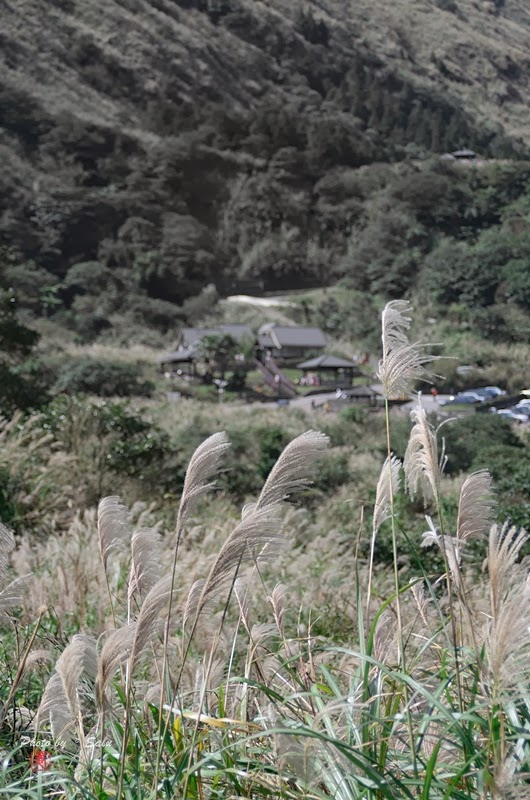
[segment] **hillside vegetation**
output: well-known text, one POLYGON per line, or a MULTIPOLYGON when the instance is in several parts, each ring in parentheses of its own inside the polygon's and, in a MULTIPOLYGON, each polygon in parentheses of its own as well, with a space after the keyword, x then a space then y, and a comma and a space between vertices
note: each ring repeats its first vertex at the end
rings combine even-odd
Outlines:
POLYGON ((342 278, 348 287, 392 297, 424 286, 443 304, 459 299, 478 308, 502 306, 482 327, 509 341, 526 336, 517 309, 527 305, 529 174, 525 137, 530 121, 528 101, 530 62, 526 52, 530 13, 524 0, 408 2, 259 2, 255 0, 92 0, 23 1, 5 3, 2 15, 2 66, 0 82, 0 152, 4 166, 0 180, 1 279, 5 288, 16 284, 18 301, 31 317, 46 317, 73 330, 81 342, 103 335, 125 343, 140 337, 149 342, 181 321, 194 322, 213 307, 215 294, 241 287, 270 290, 331 284, 342 278), (465 145, 491 161, 479 169, 461 169, 439 162, 439 153, 465 145), (482 273, 484 256, 490 261, 476 289, 459 273, 482 273), (433 277, 447 261, 455 272, 433 287, 433 277))

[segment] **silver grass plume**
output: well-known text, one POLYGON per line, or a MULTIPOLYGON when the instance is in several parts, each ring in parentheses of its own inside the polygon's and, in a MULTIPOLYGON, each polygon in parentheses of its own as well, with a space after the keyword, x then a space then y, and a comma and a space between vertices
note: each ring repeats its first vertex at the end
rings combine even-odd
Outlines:
POLYGON ((490 525, 495 502, 492 492, 492 482, 490 473, 486 470, 480 470, 468 476, 464 482, 460 494, 457 525, 457 538, 464 542, 472 538, 481 536, 490 525))
POLYGON ((109 496, 100 500, 98 507, 98 540, 101 559, 106 570, 109 555, 112 550, 119 550, 124 548, 130 540, 131 532, 129 521, 129 513, 119 497, 115 496, 109 496))
POLYGON ((283 583, 277 583, 267 600, 271 605, 276 625, 282 639, 285 639, 284 623, 286 587, 283 583))
POLYGON ((155 683, 150 685, 144 695, 143 700, 144 704, 146 705, 150 704, 154 705, 158 705, 160 697, 161 689, 160 683, 155 683))
POLYGON ((218 470, 221 458, 230 446, 226 433, 220 432, 209 436, 195 451, 191 459, 187 470, 178 514, 177 527, 177 536, 181 532, 189 515, 194 509, 200 497, 212 487, 210 480, 218 470))
POLYGON ((98 666, 97 643, 92 637, 82 634, 73 635, 72 640, 61 654, 56 664, 55 670, 62 680, 64 692, 67 700, 70 713, 75 719, 79 712, 78 688, 83 674, 93 682, 96 678, 98 666))
POLYGON ((439 458, 436 431, 429 422, 425 411, 421 404, 421 397, 418 395, 418 405, 411 412, 411 417, 413 424, 405 454, 403 464, 406 486, 412 499, 421 492, 426 506, 431 498, 438 504, 438 493, 441 476, 446 460, 443 454, 439 458))
POLYGON ((195 622, 208 602, 219 598, 225 588, 236 579, 238 570, 243 563, 252 563, 258 559, 269 560, 274 557, 283 541, 279 516, 279 502, 257 508, 247 514, 230 535, 222 547, 210 570, 208 577, 201 583, 197 582, 191 589, 186 606, 185 619, 187 620, 193 617, 195 622))
MULTIPOLYGON (((0 590, 0 616, 16 607, 22 605, 28 582, 31 575, 28 574, 15 579, 0 590)), ((0 587, 2 587, 8 576, 9 554, 15 549, 15 540, 12 531, 0 522, 0 587)))
POLYGON ((500 598, 495 614, 491 621, 486 650, 486 659, 490 672, 491 685, 489 693, 492 703, 507 702, 511 705, 519 700, 527 702, 527 688, 530 675, 530 582, 528 578, 513 585, 500 598))
MULTIPOLYGON (((396 629, 388 609, 378 619, 374 633, 373 648, 373 654, 376 659, 383 663, 389 663, 390 659, 390 652, 395 650, 397 642, 396 637, 396 629)), ((395 653, 391 654, 395 657, 395 653)))
POLYGON ((255 623, 250 630, 250 639, 252 643, 254 653, 260 646, 264 646, 266 642, 271 640, 273 638, 278 636, 278 631, 275 623, 255 623))
MULTIPOLYGON (((289 720, 280 717, 276 709, 271 702, 262 716, 265 727, 271 732, 275 750, 274 757, 275 762, 283 779, 296 778, 296 783, 307 789, 319 785, 322 769, 320 755, 325 753, 325 745, 317 739, 296 736, 288 732, 276 732, 281 729, 286 730, 292 727, 289 720)), ((327 770, 330 775, 338 774, 336 753, 328 754, 328 758, 323 757, 322 761, 334 766, 332 770, 327 770)), ((331 796, 342 797, 344 793, 340 787, 336 786, 337 792, 332 792, 331 796)))
POLYGON ((377 485, 373 519, 373 536, 375 537, 381 526, 386 520, 390 518, 391 500, 395 496, 399 489, 400 479, 401 462, 397 457, 393 456, 387 457, 383 465, 377 485))
POLYGON ((195 673, 195 679, 193 691, 193 698, 191 702, 191 707, 193 711, 203 714, 211 714, 214 710, 215 696, 218 692, 219 687, 224 680, 225 662, 221 659, 212 659, 207 666, 203 663, 197 665, 195 673))
POLYGON ((48 650, 40 649, 39 650, 35 650, 29 653, 24 666, 22 677, 32 670, 37 666, 40 666, 43 662, 51 661, 52 657, 52 653, 48 650))
POLYGON ((21 606, 27 591, 29 581, 33 574, 29 574, 16 578, 3 589, 0 593, 0 616, 16 607, 21 606))
POLYGON ((104 706, 106 690, 117 669, 125 663, 129 657, 132 649, 136 630, 136 623, 131 623, 111 632, 107 637, 101 650, 98 663, 98 671, 96 681, 96 699, 98 705, 101 711, 104 706))
POLYGON ((409 343, 407 333, 410 328, 411 318, 407 316, 413 309, 406 300, 396 300, 388 302, 382 313, 382 346, 383 356, 379 363, 377 375, 384 388, 384 394, 387 399, 408 395, 411 381, 420 379, 428 382, 431 375, 424 365, 438 358, 425 352, 427 345, 419 343, 409 343))
MULTIPOLYGON (((324 433, 310 430, 297 437, 286 446, 273 467, 264 485, 257 502, 255 508, 259 510, 268 506, 272 506, 288 498, 293 491, 305 487, 311 483, 311 477, 316 470, 318 456, 328 447, 329 439, 324 433)), ((248 507, 247 513, 252 513, 252 508, 248 507)))
POLYGON ((130 603, 135 592, 144 598, 159 579, 162 559, 162 535, 154 528, 142 528, 134 532, 131 541, 131 564, 128 591, 128 599, 130 603))
POLYGON ((44 718, 49 722, 52 733, 55 739, 68 740, 72 738, 72 728, 75 721, 70 711, 62 680, 58 673, 54 672, 46 684, 34 722, 34 727, 37 733, 44 718))
MULTIPOLYGON (((172 594, 172 577, 170 573, 158 581, 150 590, 144 600, 135 626, 134 637, 129 658, 129 674, 131 674, 139 658, 158 630, 157 623, 159 617, 163 610, 169 607, 172 594)), ((173 595, 177 591, 173 588, 173 595)))
POLYGON ((501 527, 494 525, 490 528, 487 562, 489 577, 492 619, 496 620, 499 615, 502 602, 512 584, 512 574, 521 550, 528 540, 529 536, 525 529, 519 529, 506 523, 501 527))
POLYGON ((515 744, 510 747, 503 761, 496 766, 494 774, 493 797, 497 800, 528 800, 528 782, 530 778, 530 772, 521 770, 521 765, 524 761, 527 739, 528 723, 524 732, 515 744))
POLYGON ((184 609, 182 621, 183 628, 185 629, 190 621, 197 613, 200 599, 206 583, 206 579, 197 579, 192 585, 188 593, 184 609))
POLYGON ((12 531, 0 522, 0 586, 6 578, 7 570, 9 562, 9 555, 15 547, 15 539, 12 531))
POLYGON ((240 619, 247 633, 250 635, 250 631, 252 626, 250 614, 250 607, 248 599, 248 589, 240 578, 237 578, 234 584, 234 594, 238 604, 240 615, 240 619))
MULTIPOLYGON (((181 539, 183 535, 188 517, 196 505, 200 497, 211 488, 213 484, 210 480, 218 470, 221 458, 230 445, 226 433, 222 432, 211 435, 197 448, 191 459, 187 470, 176 522, 176 539, 173 558, 169 591, 169 605, 164 630, 164 638, 162 668, 162 675, 165 676, 168 654, 169 630, 171 621, 173 592, 175 584, 177 559, 181 539)), ((189 610, 190 599, 188 596, 184 617, 189 610)), ((163 699, 163 689, 161 689, 159 704, 161 707, 163 699)), ((155 771, 155 783, 158 772, 158 759, 155 771)), ((194 625, 198 618, 198 611, 194 625)), ((162 679, 161 686, 165 683, 162 679)), ((184 663, 181 667, 181 673, 184 663)))
POLYGON ((435 526, 431 517, 426 515, 426 520, 430 529, 423 533, 421 545, 423 547, 429 546, 436 543, 447 559, 447 564, 451 575, 458 588, 462 589, 462 579, 460 567, 462 552, 464 543, 456 537, 447 535, 443 535, 437 531, 435 526))
POLYGON ((428 605, 429 601, 425 593, 423 582, 417 581, 419 582, 412 582, 411 589, 412 594, 422 620, 425 625, 428 626, 427 612, 428 614, 428 605))

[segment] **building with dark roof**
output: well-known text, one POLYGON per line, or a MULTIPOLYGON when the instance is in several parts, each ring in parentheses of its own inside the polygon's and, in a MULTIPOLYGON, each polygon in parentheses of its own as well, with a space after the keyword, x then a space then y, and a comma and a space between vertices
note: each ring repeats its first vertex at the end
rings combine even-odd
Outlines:
POLYGON ((364 375, 361 369, 353 362, 346 359, 330 355, 323 354, 314 358, 305 361, 296 365, 296 367, 304 372, 304 377, 301 382, 304 383, 304 378, 310 375, 317 377, 317 385, 324 387, 337 387, 344 388, 352 386, 354 377, 364 375))
POLYGON ((196 349, 200 341, 206 336, 229 335, 237 341, 240 341, 245 338, 255 340, 255 335, 250 325, 244 324, 223 324, 210 328, 199 328, 187 327, 182 329, 177 340, 176 349, 196 349))
POLYGON ((259 329, 257 338, 258 348, 264 361, 268 355, 276 360, 285 361, 292 361, 312 355, 321 354, 325 348, 327 343, 325 335, 319 328, 298 326, 280 326, 274 323, 267 323, 259 329))
POLYGON ((250 325, 245 324, 224 324, 211 328, 198 328, 188 327, 181 330, 177 341, 175 350, 163 356, 158 360, 161 368, 170 371, 177 371, 182 370, 188 374, 196 375, 195 364, 197 357, 197 353, 201 340, 207 336, 229 335, 238 342, 247 339, 254 342, 255 336, 250 325))

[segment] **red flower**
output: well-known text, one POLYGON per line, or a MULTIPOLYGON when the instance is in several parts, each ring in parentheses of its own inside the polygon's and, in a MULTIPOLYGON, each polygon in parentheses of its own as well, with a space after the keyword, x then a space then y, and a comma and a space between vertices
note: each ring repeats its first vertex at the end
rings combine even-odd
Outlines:
POLYGON ((51 768, 51 764, 52 754, 48 751, 35 748, 32 752, 30 758, 30 764, 32 772, 43 771, 51 768))

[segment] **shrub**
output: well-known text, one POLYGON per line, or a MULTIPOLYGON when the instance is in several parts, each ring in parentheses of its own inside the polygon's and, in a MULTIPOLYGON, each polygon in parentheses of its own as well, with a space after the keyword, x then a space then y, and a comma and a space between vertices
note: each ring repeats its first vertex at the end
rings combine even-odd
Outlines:
POLYGON ((495 446, 507 446, 517 450, 522 449, 523 445, 512 429, 509 423, 498 416, 486 414, 475 414, 452 422, 442 427, 440 434, 445 440, 448 459, 446 469, 447 474, 451 475, 474 468, 487 466, 483 454, 495 446))
POLYGON ((336 490, 340 486, 348 482, 350 478, 350 472, 348 458, 345 453, 335 453, 331 452, 320 459, 319 458, 317 475, 312 486, 312 490, 316 490, 325 493, 336 490))
POLYGON ((72 296, 78 293, 96 294, 101 292, 108 291, 113 282, 113 272, 99 262, 95 261, 77 263, 70 267, 63 280, 62 288, 68 296, 72 296))
MULTIPOLYGON (((74 453, 81 469, 92 467, 93 472, 100 468, 102 475, 90 477, 102 487, 116 480, 116 475, 139 479, 147 486, 153 485, 164 490, 182 485, 184 470, 180 466, 180 448, 171 447, 167 437, 154 421, 144 414, 141 410, 128 408, 121 402, 106 402, 94 403, 78 396, 59 395, 52 401, 42 414, 41 428, 60 440, 67 453, 74 453)), ((88 484, 88 475, 83 478, 88 484)))
POLYGON ((134 298, 129 302, 126 308, 127 316, 132 318, 132 322, 140 326, 148 326, 156 329, 164 333, 173 329, 182 323, 184 316, 180 308, 174 304, 161 299, 148 297, 147 294, 134 298))
POLYGON ((79 394, 94 394, 104 397, 150 396, 154 388, 154 384, 150 381, 144 379, 141 368, 133 365, 120 362, 100 361, 89 358, 81 358, 67 363, 61 371, 53 388, 54 393, 79 394))
POLYGON ((495 485, 501 519, 507 519, 519 527, 530 528, 530 503, 528 491, 530 484, 530 449, 522 447, 520 446, 498 445, 487 447, 478 454, 473 464, 473 469, 487 468, 491 472, 495 485))
POLYGON ((36 314, 40 313, 47 315, 61 305, 61 301, 57 298, 58 281, 56 277, 47 270, 31 261, 25 263, 10 265, 4 271, 5 282, 15 287, 17 292, 17 299, 21 307, 30 309, 36 314))
POLYGON ((495 305, 485 308, 476 309, 469 315, 473 329, 483 338, 496 342, 505 342, 510 343, 515 342, 530 342, 530 317, 520 309, 510 304, 495 303, 495 305))
POLYGON ((351 422, 361 424, 365 422, 367 416, 367 412, 365 408, 360 406, 350 405, 340 411, 340 418, 345 422, 351 422))
POLYGON ((259 456, 257 466, 257 470, 262 481, 266 479, 278 457, 287 443, 285 433, 281 428, 275 427, 270 427, 261 432, 259 443, 259 456))
POLYGON ((195 325, 202 321, 206 316, 213 313, 216 309, 219 297, 215 285, 210 284, 200 290, 200 293, 185 300, 181 308, 181 312, 189 325, 195 325))

